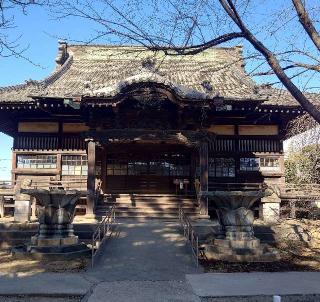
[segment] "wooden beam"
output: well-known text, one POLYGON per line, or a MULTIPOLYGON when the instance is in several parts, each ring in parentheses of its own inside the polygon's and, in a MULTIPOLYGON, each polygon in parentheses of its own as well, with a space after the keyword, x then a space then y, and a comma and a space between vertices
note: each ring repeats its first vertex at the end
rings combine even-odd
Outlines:
POLYGON ((215 135, 206 132, 186 130, 165 130, 133 129, 108 129, 110 130, 96 131, 90 131, 86 133, 86 137, 91 137, 98 141, 99 143, 104 144, 108 144, 114 142, 118 143, 141 142, 155 142, 157 143, 162 141, 168 143, 180 144, 190 146, 196 146, 200 140, 202 140, 205 134, 209 138, 214 139, 215 135))

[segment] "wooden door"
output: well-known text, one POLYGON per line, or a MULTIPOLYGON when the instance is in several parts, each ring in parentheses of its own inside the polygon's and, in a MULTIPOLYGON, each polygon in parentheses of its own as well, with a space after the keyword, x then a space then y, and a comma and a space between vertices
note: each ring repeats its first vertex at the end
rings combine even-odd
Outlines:
POLYGON ((106 184, 107 192, 140 193, 174 193, 176 189, 173 181, 177 178, 191 179, 190 166, 190 154, 181 154, 176 152, 150 153, 141 151, 139 152, 122 155, 114 153, 107 156, 107 170, 106 184))

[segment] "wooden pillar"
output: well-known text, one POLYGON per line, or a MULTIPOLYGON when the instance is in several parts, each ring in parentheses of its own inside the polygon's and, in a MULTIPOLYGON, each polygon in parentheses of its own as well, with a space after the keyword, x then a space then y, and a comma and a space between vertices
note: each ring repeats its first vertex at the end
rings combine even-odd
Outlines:
POLYGON ((87 202, 86 215, 94 215, 95 199, 95 165, 96 149, 96 145, 94 141, 95 140, 89 139, 91 140, 87 140, 87 147, 88 166, 87 187, 87 202))
POLYGON ((11 175, 11 182, 13 183, 11 183, 13 187, 15 186, 16 176, 15 172, 14 171, 16 170, 17 166, 17 155, 15 151, 12 151, 12 158, 11 175))
POLYGON ((104 148, 102 153, 101 164, 101 173, 102 189, 104 193, 106 192, 107 184, 106 185, 107 173, 107 156, 106 149, 104 148))
POLYGON ((62 180, 62 155, 63 154, 59 153, 57 155, 57 169, 56 180, 62 180))
MULTIPOLYGON (((206 142, 202 142, 200 146, 199 154, 200 158, 199 162, 200 168, 200 190, 203 192, 208 191, 208 143, 206 142)), ((206 197, 201 197, 200 202, 200 215, 203 216, 208 216, 208 198, 206 197)))

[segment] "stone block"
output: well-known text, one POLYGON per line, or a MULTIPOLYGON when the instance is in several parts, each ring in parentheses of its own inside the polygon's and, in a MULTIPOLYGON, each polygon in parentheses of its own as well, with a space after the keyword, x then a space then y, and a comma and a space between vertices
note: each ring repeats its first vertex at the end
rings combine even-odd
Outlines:
POLYGON ((78 236, 69 236, 71 237, 61 238, 61 245, 73 245, 78 243, 78 236))
POLYGON ((268 223, 273 224, 278 222, 280 217, 280 203, 273 203, 267 202, 269 203, 262 203, 260 207, 260 217, 264 222, 268 223))
POLYGON ((28 200, 17 200, 15 201, 14 220, 16 222, 25 223, 23 222, 28 222, 30 221, 31 209, 30 199, 28 200))
POLYGON ((35 245, 40 246, 44 246, 42 247, 49 246, 57 246, 61 245, 61 238, 37 238, 37 244, 35 245))
POLYGON ((243 240, 229 240, 219 239, 215 239, 214 242, 215 245, 227 248, 238 249, 255 249, 259 247, 260 245, 260 241, 259 239, 243 240))
POLYGON ((267 223, 273 224, 278 222, 280 217, 280 206, 281 200, 277 194, 273 193, 272 195, 268 196, 265 197, 261 199, 261 203, 259 211, 259 215, 262 220, 267 223))
POLYGON ((271 262, 275 261, 280 260, 280 255, 277 251, 267 246, 261 245, 257 248, 253 249, 245 249, 247 248, 239 249, 227 248, 220 247, 216 245, 212 245, 208 244, 209 245, 204 245, 204 252, 208 260, 220 260, 230 262, 271 262))

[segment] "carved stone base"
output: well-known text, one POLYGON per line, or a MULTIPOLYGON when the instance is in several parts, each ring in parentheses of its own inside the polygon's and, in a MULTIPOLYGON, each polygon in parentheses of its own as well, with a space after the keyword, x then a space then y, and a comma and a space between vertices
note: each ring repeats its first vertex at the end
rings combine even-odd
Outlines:
POLYGON ((23 259, 28 258, 26 259, 51 260, 62 260, 86 257, 90 256, 91 250, 83 243, 80 243, 71 245, 49 246, 35 246, 31 245, 27 246, 14 247, 12 250, 12 254, 14 258, 19 259, 23 259))
POLYGON ((254 215, 251 209, 254 203, 259 199, 272 194, 273 191, 266 192, 262 189, 249 191, 212 191, 206 193, 217 212, 220 224, 224 233, 224 239, 215 239, 208 244, 204 245, 204 251, 207 258, 213 260, 220 260, 232 262, 265 262, 274 261, 279 259, 279 255, 276 250, 260 243, 259 239, 255 238, 253 230, 254 215))
POLYGON ((279 255, 276 250, 264 244, 260 244, 260 239, 255 238, 248 240, 237 240, 219 239, 215 239, 212 244, 204 244, 204 251, 205 255, 208 260, 218 260, 230 262, 271 262, 276 261, 280 259, 279 255))
POLYGON ((31 237, 31 245, 34 246, 45 246, 47 247, 67 245, 73 245, 78 244, 78 236, 73 235, 68 237, 59 237, 43 238, 40 236, 36 235, 36 236, 31 237))

